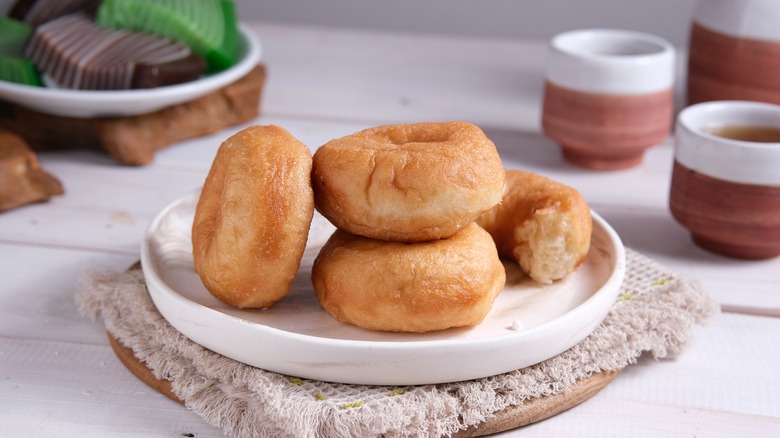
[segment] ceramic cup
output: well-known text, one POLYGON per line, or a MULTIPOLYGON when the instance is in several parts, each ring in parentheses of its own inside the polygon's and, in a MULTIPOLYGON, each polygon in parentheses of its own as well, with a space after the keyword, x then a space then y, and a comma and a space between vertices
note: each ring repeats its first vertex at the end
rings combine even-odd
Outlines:
POLYGON ((675 152, 669 201, 671 212, 675 219, 691 232, 694 242, 703 248, 727 256, 746 259, 765 259, 780 255, 780 105, 743 101, 716 101, 692 105, 679 113, 675 133, 675 152), (726 138, 722 136, 730 136, 742 139, 726 138), (765 138, 749 138, 759 135, 765 138))
POLYGON ((780 21, 780 0, 707 0, 698 2, 692 20, 689 45, 687 100, 689 104, 717 100, 750 100, 780 104, 780 21))
POLYGON ((640 163, 646 149, 665 140, 669 134, 673 121, 673 96, 675 49, 670 43, 654 35, 624 30, 589 29, 562 33, 552 39, 546 74, 542 115, 542 127, 545 133, 560 145, 565 159, 581 167, 603 170, 628 168, 640 163))

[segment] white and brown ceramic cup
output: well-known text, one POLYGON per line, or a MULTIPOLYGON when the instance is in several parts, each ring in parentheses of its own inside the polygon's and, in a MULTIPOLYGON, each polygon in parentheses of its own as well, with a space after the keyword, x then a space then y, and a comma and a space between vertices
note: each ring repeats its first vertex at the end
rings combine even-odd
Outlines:
POLYGON ((742 100, 759 101, 780 104, 780 35, 780 0, 705 0, 698 3, 693 15, 689 45, 687 88, 687 104, 718 100, 742 100))
POLYGON ((690 231, 694 242, 704 249, 731 257, 745 259, 766 259, 780 255, 780 105, 742 101, 716 101, 692 105, 679 113, 675 133, 675 152, 669 202, 671 213, 676 220, 690 231))
POLYGON ((653 35, 632 31, 601 29, 590 29, 562 33, 553 38, 547 67, 542 116, 542 126, 545 133, 561 146, 565 160, 581 167, 602 170, 622 169, 640 164, 646 149, 665 140, 669 134, 673 121, 673 96, 675 51, 673 46, 663 39, 653 35))

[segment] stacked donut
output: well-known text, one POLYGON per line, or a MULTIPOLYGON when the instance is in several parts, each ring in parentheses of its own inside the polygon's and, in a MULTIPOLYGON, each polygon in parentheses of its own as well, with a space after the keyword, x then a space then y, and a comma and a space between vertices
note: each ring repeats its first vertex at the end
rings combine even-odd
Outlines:
POLYGON ((476 125, 460 122, 378 126, 324 144, 314 154, 285 130, 275 126, 253 126, 240 132, 221 144, 206 180, 195 212, 192 233, 194 267, 209 292, 223 302, 239 308, 268 308, 288 293, 300 265, 315 208, 338 228, 319 252, 312 268, 312 284, 322 307, 337 320, 371 330, 421 332, 476 325, 483 320, 507 280, 499 255, 515 259, 530 277, 545 284, 565 276, 582 264, 590 244, 591 220, 588 205, 575 190, 536 174, 504 170, 495 146, 476 125))
POLYGON ((373 330, 413 332, 423 332, 477 324, 483 320, 505 283, 505 272, 491 236, 473 221, 501 201, 504 185, 504 170, 495 146, 477 126, 461 122, 379 126, 328 142, 319 148, 313 156, 312 182, 317 210, 338 228, 319 253, 313 265, 312 284, 322 307, 337 320, 373 330))

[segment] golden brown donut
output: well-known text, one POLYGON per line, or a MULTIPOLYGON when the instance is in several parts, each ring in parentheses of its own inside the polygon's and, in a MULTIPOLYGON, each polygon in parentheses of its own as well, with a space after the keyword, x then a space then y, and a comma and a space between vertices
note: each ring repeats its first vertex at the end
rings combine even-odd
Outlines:
POLYGON ((220 146, 203 187, 195 214, 192 232, 194 267, 209 292, 225 303, 239 308, 262 308, 269 307, 288 293, 299 266, 306 244, 314 209, 310 177, 312 155, 308 148, 283 129, 276 126, 254 126, 245 129, 229 138, 220 146))
POLYGON ((533 279, 541 283, 548 283, 561 278, 576 270, 585 259, 589 251, 592 228, 592 221, 589 206, 582 196, 573 188, 537 174, 509 169, 506 173, 507 188, 501 203, 480 217, 476 222, 489 232, 496 243, 500 255, 517 261, 523 271, 533 279))
POLYGON ((490 235, 472 222, 456 234, 446 239, 416 243, 388 242, 357 236, 339 229, 333 234, 315 259, 312 271, 312 281, 316 295, 324 309, 337 320, 371 330, 405 332, 425 332, 457 327, 476 325, 482 321, 492 306, 494 300, 505 285, 505 272, 490 235))
POLYGON ((337 227, 355 234, 382 240, 417 242, 449 237, 499 202, 503 193, 504 171, 495 146, 477 126, 463 122, 444 122, 379 126, 331 141, 320 147, 314 154, 312 179, 316 208, 337 227))

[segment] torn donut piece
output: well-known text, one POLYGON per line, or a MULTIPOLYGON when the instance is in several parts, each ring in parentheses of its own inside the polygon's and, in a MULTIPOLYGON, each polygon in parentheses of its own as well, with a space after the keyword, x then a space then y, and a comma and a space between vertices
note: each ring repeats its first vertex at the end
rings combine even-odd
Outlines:
POLYGON ((572 273, 584 262, 589 250, 592 230, 592 220, 588 204, 576 190, 564 184, 534 173, 515 170, 506 170, 507 188, 501 203, 478 218, 476 222, 491 234, 501 256, 515 260, 529 277, 540 283, 550 283, 572 273))

